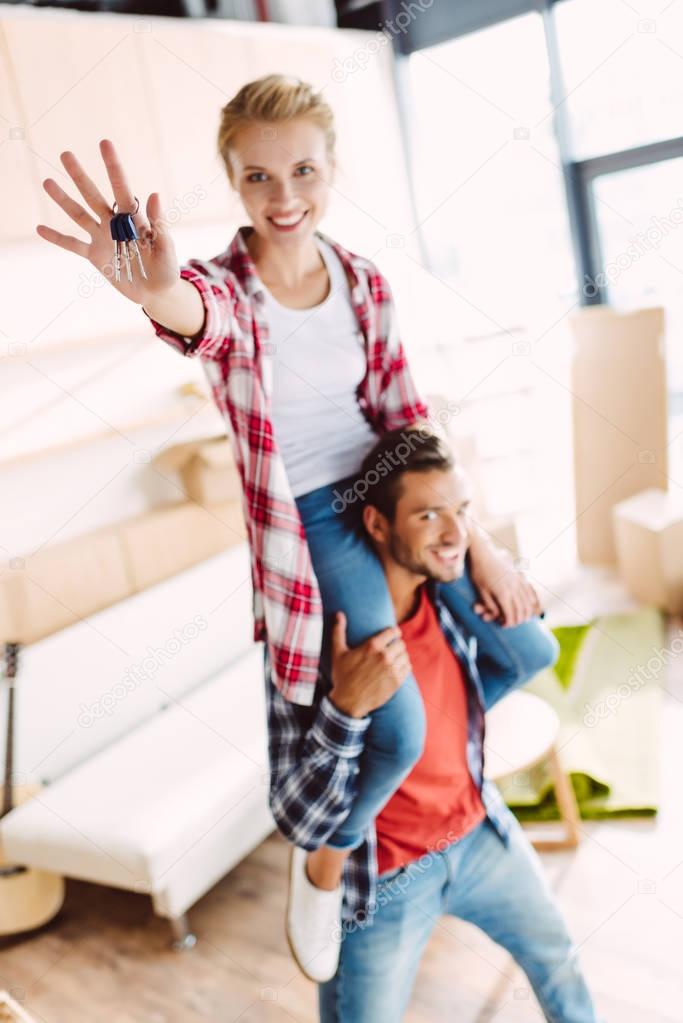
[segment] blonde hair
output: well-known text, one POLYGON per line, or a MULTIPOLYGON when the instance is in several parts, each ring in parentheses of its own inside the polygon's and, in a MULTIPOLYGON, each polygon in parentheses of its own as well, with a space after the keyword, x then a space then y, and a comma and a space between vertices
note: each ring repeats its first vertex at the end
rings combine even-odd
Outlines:
POLYGON ((217 141, 219 153, 225 164, 228 177, 233 184, 232 169, 229 157, 231 148, 240 129, 255 121, 273 122, 289 120, 298 117, 307 117, 316 123, 324 132, 328 157, 333 161, 335 144, 334 116, 331 108, 309 84, 296 77, 279 74, 271 74, 245 84, 222 109, 217 141))

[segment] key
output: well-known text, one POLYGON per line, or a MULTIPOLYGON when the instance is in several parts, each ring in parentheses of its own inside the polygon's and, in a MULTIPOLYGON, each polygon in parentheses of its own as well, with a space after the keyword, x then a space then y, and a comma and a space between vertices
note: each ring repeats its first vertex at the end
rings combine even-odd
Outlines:
POLYGON ((130 265, 129 248, 131 245, 135 255, 143 278, 147 279, 137 241, 139 236, 131 214, 120 214, 121 218, 122 231, 124 238, 124 253, 130 265))
POLYGON ((139 236, 133 218, 139 208, 139 201, 136 196, 136 209, 130 213, 123 213, 117 212, 117 203, 115 202, 112 211, 113 215, 110 221, 110 230, 114 245, 114 258, 115 280, 120 282, 121 256, 122 251, 125 260, 127 277, 129 282, 133 281, 130 253, 131 245, 143 279, 147 279, 137 241, 139 236))
POLYGON ((110 227, 112 236, 115 240, 116 248, 115 262, 116 280, 120 281, 121 252, 125 260, 127 277, 130 283, 132 280, 132 276, 128 243, 131 236, 131 226, 134 232, 135 230, 130 214, 117 213, 112 219, 110 227))
POLYGON ((110 230, 111 236, 114 241, 114 254, 113 258, 115 274, 115 280, 120 282, 120 244, 118 224, 118 219, 119 215, 114 215, 110 221, 110 230))

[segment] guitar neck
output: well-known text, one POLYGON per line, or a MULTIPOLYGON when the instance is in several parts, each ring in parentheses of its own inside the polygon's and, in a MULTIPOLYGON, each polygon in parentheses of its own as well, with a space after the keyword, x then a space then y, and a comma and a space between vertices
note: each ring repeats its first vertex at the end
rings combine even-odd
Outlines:
POLYGON ((13 808, 12 784, 14 752, 14 718, 15 704, 14 683, 16 676, 19 644, 13 643, 7 643, 5 649, 5 665, 4 674, 9 683, 8 690, 8 705, 6 731, 5 763, 3 793, 2 808, 0 812, 0 819, 9 813, 13 808))

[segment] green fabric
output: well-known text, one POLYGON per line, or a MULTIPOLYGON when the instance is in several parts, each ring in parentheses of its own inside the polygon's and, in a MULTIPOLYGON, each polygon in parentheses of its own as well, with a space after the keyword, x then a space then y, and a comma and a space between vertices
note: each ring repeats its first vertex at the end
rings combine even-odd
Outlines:
POLYGON ((562 627, 556 627, 553 631, 560 644, 560 653, 553 670, 563 688, 567 689, 572 681, 578 657, 584 641, 595 623, 594 621, 586 625, 562 627))
MULTIPOLYGON (((658 812, 658 762, 661 691, 660 680, 671 655, 662 650, 664 636, 663 617, 656 608, 645 608, 633 613, 599 617, 589 625, 553 629, 563 651, 556 667, 538 674, 524 689, 543 698, 557 711, 561 723, 558 744, 560 758, 572 781, 582 818, 649 816, 658 812)), ((545 763, 497 782, 505 800, 521 821, 539 821, 559 819, 550 772, 545 763)))

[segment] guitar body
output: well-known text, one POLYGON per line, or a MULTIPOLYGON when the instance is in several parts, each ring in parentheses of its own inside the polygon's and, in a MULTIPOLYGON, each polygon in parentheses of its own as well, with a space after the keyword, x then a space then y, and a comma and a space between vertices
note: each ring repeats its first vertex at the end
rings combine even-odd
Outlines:
MULTIPOLYGON (((65 884, 63 877, 44 871, 13 864, 7 860, 4 854, 0 829, 0 936, 22 933, 44 925, 58 913, 64 901, 65 884)), ((14 804, 18 804, 30 798, 40 789, 36 786, 14 786, 14 804)))
POLYGON ((0 990, 0 1023, 35 1023, 34 1018, 29 1016, 23 1008, 4 990, 0 990))
MULTIPOLYGON (((64 899, 64 879, 60 876, 7 861, 2 845, 2 832, 0 827, 0 935, 18 934, 39 927, 54 917, 61 907, 64 899)), ((39 786, 13 786, 14 721, 14 684, 17 674, 19 643, 7 643, 5 647, 4 670, 5 679, 9 682, 4 781, 0 811, 0 821, 11 812, 17 804, 29 799, 39 791, 39 786)))

